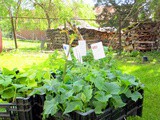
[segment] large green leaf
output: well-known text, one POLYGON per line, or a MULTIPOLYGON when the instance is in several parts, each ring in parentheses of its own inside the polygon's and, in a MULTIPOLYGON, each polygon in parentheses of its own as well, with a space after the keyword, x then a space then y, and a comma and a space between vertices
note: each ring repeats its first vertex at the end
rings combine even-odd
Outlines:
POLYGON ((15 92, 15 88, 14 87, 10 87, 4 90, 2 95, 0 96, 4 99, 13 98, 14 97, 16 93, 15 92))
POLYGON ((95 108, 95 113, 98 114, 102 113, 102 110, 106 108, 107 104, 106 102, 94 101, 93 104, 95 108))
POLYGON ((44 111, 44 115, 50 115, 48 114, 54 115, 56 112, 57 114, 58 108, 57 104, 58 106, 58 102, 54 99, 53 99, 49 101, 47 99, 44 103, 44 108, 43 106, 44 111))
POLYGON ((120 86, 115 82, 110 82, 112 83, 106 82, 105 85, 105 87, 103 87, 103 90, 110 94, 119 94, 120 90, 120 86))
POLYGON ((16 68, 12 70, 6 69, 8 68, 3 68, 3 70, 2 70, 4 75, 14 75, 17 69, 16 68))
POLYGON ((64 114, 69 113, 76 110, 81 111, 82 111, 83 103, 80 101, 75 101, 71 102, 67 101, 67 106, 64 112, 64 114))
POLYGON ((138 86, 139 83, 137 82, 135 77, 134 76, 130 76, 130 78, 128 80, 131 84, 132 85, 138 86))
POLYGON ((68 74, 66 74, 64 78, 64 82, 66 83, 70 81, 71 80, 71 76, 68 74))
POLYGON ((27 85, 28 84, 27 79, 27 77, 21 77, 17 78, 18 83, 21 84, 27 85))
POLYGON ((51 77, 51 73, 48 71, 46 71, 43 76, 44 79, 48 79, 48 81, 51 77))
POLYGON ((115 79, 116 77, 114 74, 109 71, 107 71, 107 77, 111 80, 115 79))
POLYGON ((139 83, 135 77, 130 75, 124 74, 120 76, 120 79, 123 81, 121 82, 128 86, 131 85, 135 85, 136 87, 139 83))
POLYGON ((119 95, 113 95, 111 101, 114 107, 116 108, 121 107, 123 107, 127 104, 124 103, 119 95))
POLYGON ((77 80, 79 81, 75 81, 73 84, 73 89, 75 93, 77 93, 81 91, 83 86, 85 85, 85 81, 81 80, 77 80))
POLYGON ((63 103, 64 102, 71 97, 72 97, 72 96, 74 92, 75 91, 71 90, 69 91, 65 91, 62 93, 61 94, 60 98, 61 96, 61 102, 63 103))
POLYGON ((121 83, 125 85, 126 86, 128 86, 132 84, 127 80, 121 80, 121 83))
POLYGON ((105 83, 104 78, 98 76, 97 78, 96 76, 96 78, 91 81, 93 81, 95 86, 96 86, 97 89, 102 90, 103 90, 103 89, 105 86, 104 87, 105 83))
POLYGON ((36 74, 37 76, 36 71, 34 71, 28 75, 28 79, 32 80, 35 79, 36 79, 36 74))
POLYGON ((29 80, 29 79, 25 82, 29 83, 26 85, 29 87, 37 87, 37 81, 36 83, 35 79, 29 80))
MULTIPOLYGON (((41 95, 46 93, 46 89, 44 88, 44 86, 38 88, 34 88, 34 90, 29 94, 31 96, 35 94, 39 94, 41 95)), ((26 87, 26 89, 21 89, 22 92, 24 92, 24 90, 28 90, 28 87, 26 87), (23 90, 23 91, 22 90, 23 90)))
POLYGON ((33 87, 28 87, 24 86, 24 87, 18 89, 17 91, 20 92, 26 92, 32 88, 33 87))
POLYGON ((86 102, 89 102, 92 97, 92 94, 93 90, 89 84, 87 87, 86 85, 83 89, 83 92, 86 97, 86 102))
POLYGON ((85 103, 87 99, 86 95, 83 93, 81 93, 81 100, 85 103))
POLYGON ((94 79, 92 75, 93 74, 87 74, 89 75, 85 76, 85 80, 88 81, 92 81, 90 80, 94 79))
POLYGON ((101 91, 97 91, 95 94, 94 99, 95 97, 98 101, 102 102, 106 102, 104 103, 108 102, 109 98, 113 97, 112 96, 111 94, 106 95, 105 92, 101 91))
POLYGON ((12 76, 3 76, 3 78, 0 78, 0 84, 5 87, 9 86, 12 82, 12 76))
POLYGON ((126 93, 126 95, 127 97, 132 99, 133 101, 137 101, 139 98, 142 99, 142 95, 137 91, 136 91, 132 93, 129 89, 126 93))
POLYGON ((22 84, 12 84, 16 89, 21 88, 26 86, 22 84))

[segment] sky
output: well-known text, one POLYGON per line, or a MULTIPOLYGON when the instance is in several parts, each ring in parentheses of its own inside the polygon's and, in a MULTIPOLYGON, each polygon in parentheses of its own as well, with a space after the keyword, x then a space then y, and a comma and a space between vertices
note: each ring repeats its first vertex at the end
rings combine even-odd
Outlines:
POLYGON ((83 0, 84 2, 84 3, 92 5, 94 5, 94 4, 93 0, 83 0))
MULTIPOLYGON (((32 3, 28 1, 30 0, 26 0, 23 4, 22 2, 22 6, 25 8, 29 9, 33 9, 33 4, 31 4, 32 3), (28 2, 29 4, 27 4, 28 2), (27 5, 27 6, 26 7, 26 5, 27 5)), ((94 6, 94 2, 93 1, 95 0, 83 0, 84 3, 94 6)))

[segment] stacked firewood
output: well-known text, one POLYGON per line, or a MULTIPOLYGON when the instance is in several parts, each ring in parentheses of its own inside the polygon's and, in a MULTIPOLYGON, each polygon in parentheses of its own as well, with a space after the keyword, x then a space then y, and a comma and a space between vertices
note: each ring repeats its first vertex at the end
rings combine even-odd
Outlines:
MULTIPOLYGON (((88 46, 90 46, 90 44, 95 43, 99 41, 102 41, 105 46, 108 46, 111 40, 113 40, 118 39, 116 38, 113 39, 113 37, 115 33, 112 31, 113 32, 107 31, 102 31, 95 29, 79 28, 78 27, 79 32, 80 32, 84 39, 85 40, 87 41, 88 46)), ((62 44, 64 43, 68 43, 69 42, 66 35, 62 30, 58 29, 51 29, 46 31, 46 35, 48 39, 47 42, 47 48, 51 50, 56 49, 62 48, 62 44)), ((76 46, 78 43, 78 39, 76 39, 75 41, 74 39, 73 46, 76 46)), ((73 34, 74 32, 72 30, 68 30, 69 34, 73 34)))
MULTIPOLYGON (((128 27, 124 32, 123 37, 124 37, 125 45, 124 47, 125 49, 129 46, 133 46, 132 47, 133 50, 148 51, 153 50, 157 50, 158 48, 158 44, 160 40, 160 23, 158 22, 145 22, 143 23, 137 23, 132 25, 132 27, 128 27)), ((130 49, 131 47, 129 47, 130 49)))
POLYGON ((48 39, 47 40, 47 48, 51 50, 56 49, 62 48, 62 44, 68 42, 66 41, 67 39, 65 34, 66 33, 59 29, 50 29, 46 31, 46 35, 48 39))

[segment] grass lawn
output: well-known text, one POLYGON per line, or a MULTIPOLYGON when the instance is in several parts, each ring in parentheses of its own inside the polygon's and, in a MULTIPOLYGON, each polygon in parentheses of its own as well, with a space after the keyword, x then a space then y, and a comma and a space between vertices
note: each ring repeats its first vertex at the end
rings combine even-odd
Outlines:
POLYGON ((44 53, 41 52, 40 47, 40 42, 38 41, 19 40, 17 41, 18 45, 18 49, 16 51, 14 48, 14 41, 12 40, 3 39, 3 51, 5 51, 0 54, 0 68, 1 68, 5 67, 11 69, 16 68, 20 69, 32 66, 33 64, 37 64, 43 62, 48 56, 48 54, 44 53), (9 52, 4 52, 7 51, 10 50, 9 52))
MULTIPOLYGON (((124 56, 117 57, 117 67, 123 71, 125 73, 131 74, 134 75, 140 79, 142 83, 144 83, 146 87, 144 95, 143 114, 142 118, 136 117, 132 117, 128 119, 131 120, 160 120, 160 109, 159 111, 160 105, 160 52, 148 52, 144 53, 138 53, 135 58, 130 56, 134 56, 134 54, 122 55, 124 56), (143 63, 142 62, 142 56, 148 56, 149 62, 143 63)), ((31 65, 40 63, 44 61, 45 61, 48 56, 48 54, 44 53, 41 52, 40 47, 40 42, 34 41, 36 42, 26 41, 20 41, 19 39, 18 43, 19 49, 15 51, 16 50, 13 50, 9 52, 4 52, 0 54, 0 68, 5 67, 11 69, 15 68, 16 66, 19 70, 20 69, 31 66, 31 65)), ((8 48, 14 48, 14 42, 10 40, 4 40, 3 43, 5 49, 8 48)))
POLYGON ((125 73, 131 74, 137 77, 141 80, 142 83, 144 83, 146 88, 144 94, 143 114, 142 118, 130 118, 130 120, 160 120, 160 109, 159 111, 160 105, 160 67, 160 52, 149 52, 145 53, 142 53, 140 54, 136 57, 119 57, 118 60, 118 68, 122 70, 125 73), (149 62, 143 63, 142 60, 142 56, 147 56, 149 60, 149 62))

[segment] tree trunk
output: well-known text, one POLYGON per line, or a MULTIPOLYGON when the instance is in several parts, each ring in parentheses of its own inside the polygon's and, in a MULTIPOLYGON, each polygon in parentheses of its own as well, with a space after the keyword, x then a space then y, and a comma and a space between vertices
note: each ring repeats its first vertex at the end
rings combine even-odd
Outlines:
POLYGON ((18 48, 16 36, 14 23, 13 17, 10 9, 9 8, 10 16, 10 20, 11 22, 13 35, 15 44, 15 48, 17 49, 18 48))
POLYGON ((119 15, 119 55, 121 55, 122 47, 121 34, 121 15, 119 15))
POLYGON ((46 16, 48 25, 48 29, 51 29, 51 21, 49 16, 47 12, 45 11, 46 16))

